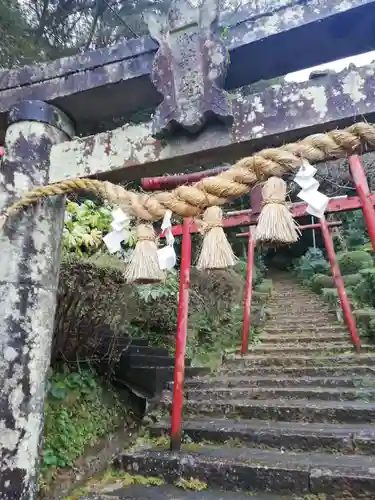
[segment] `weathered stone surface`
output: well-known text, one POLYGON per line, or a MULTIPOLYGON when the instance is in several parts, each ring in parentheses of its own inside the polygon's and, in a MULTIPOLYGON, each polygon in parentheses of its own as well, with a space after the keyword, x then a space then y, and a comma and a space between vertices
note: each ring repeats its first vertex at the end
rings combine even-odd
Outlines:
POLYGON ((161 19, 152 14, 148 19, 148 26, 152 37, 159 42, 159 48, 155 56, 151 75, 153 83, 164 99, 155 112, 152 122, 152 132, 154 136, 162 136, 179 126, 192 133, 200 131, 208 119, 217 118, 226 123, 232 124, 233 118, 231 102, 228 93, 221 88, 229 61, 229 55, 225 46, 216 31, 219 14, 219 0, 203 0, 198 9, 187 0, 173 0, 167 19, 161 19))
MULTIPOLYGON (((0 448, 1 452, 0 467, 0 496, 2 500, 27 500, 35 498, 39 446, 42 429, 45 383, 45 377, 49 364, 60 257, 60 237, 63 227, 64 199, 59 197, 50 200, 17 218, 11 220, 0 233, 0 388, 0 448)), ((33 186, 47 184, 49 171, 49 153, 52 145, 68 139, 66 133, 48 124, 35 121, 20 121, 22 102, 13 114, 16 121, 9 126, 6 137, 6 155, 1 165, 0 182, 0 211, 10 203, 33 186)), ((41 107, 52 108, 42 103, 34 103, 35 119, 42 119, 49 113, 41 113, 41 107)), ((30 110, 32 103, 26 103, 22 108, 30 110)))
MULTIPOLYGON (((235 14, 224 15, 218 31, 231 53, 231 61, 225 88, 235 88, 258 80, 271 78, 289 72, 373 49, 374 0, 331 0, 327 3, 316 0, 304 3, 298 0, 284 1, 275 2, 257 2, 254 8, 251 3, 235 14)), ((56 61, 0 73, 1 88, 0 97, 0 129, 5 130, 4 116, 7 110, 21 99, 42 99, 58 105, 77 122, 103 119, 114 116, 120 116, 141 106, 145 108, 159 104, 160 97, 150 81, 152 61, 158 46, 148 37, 124 42, 114 47, 56 61)))
MULTIPOLYGON (((253 420, 244 420, 238 421, 221 419, 217 420, 206 419, 202 420, 196 420, 184 421, 183 426, 184 435, 189 437, 195 443, 201 443, 206 442, 222 444, 234 439, 237 445, 241 442, 241 446, 247 446, 264 449, 281 449, 291 451, 324 451, 328 453, 354 453, 353 434, 361 429, 361 425, 348 425, 338 426, 334 424, 323 424, 283 422, 272 422, 253 420)), ((162 436, 168 434, 171 425, 167 422, 151 425, 150 432, 152 436, 162 436)))
MULTIPOLYGON (((79 497, 79 500, 249 500, 249 494, 245 492, 227 492, 220 490, 214 489, 199 491, 190 491, 168 485, 163 486, 158 488, 149 486, 135 485, 123 488, 119 488, 118 483, 112 486, 106 487, 102 493, 79 497)), ((251 500, 291 500, 290 497, 275 495, 270 493, 251 495, 251 500)))
MULTIPOLYGON (((199 491, 191 491, 180 488, 175 488, 174 486, 166 485, 158 488, 147 486, 136 485, 124 488, 119 488, 118 484, 114 484, 110 493, 107 487, 102 494, 96 495, 91 495, 79 497, 78 500, 249 500, 249 494, 245 492, 239 493, 232 491, 231 492, 214 489, 199 491)), ((260 493, 256 495, 251 494, 251 500, 290 500, 290 496, 285 496, 275 495, 271 493, 260 493)))
POLYGON ((203 132, 193 141, 188 138, 178 137, 165 143, 152 138, 152 124, 126 125, 115 130, 57 145, 51 151, 51 181, 56 181, 68 178, 100 175, 107 178, 130 179, 148 175, 156 175, 167 172, 175 172, 192 166, 233 160, 262 147, 294 140, 314 132, 350 124, 355 119, 364 119, 372 120, 375 112, 375 64, 348 70, 316 80, 300 83, 292 83, 270 87, 261 93, 245 97, 238 92, 233 97, 234 123, 231 129, 223 127, 211 127, 203 132))
POLYGON ((146 475, 163 477, 167 482, 172 483, 179 478, 196 478, 214 487, 220 486, 227 490, 261 491, 276 492, 280 494, 291 493, 295 495, 305 494, 310 492, 339 494, 345 491, 353 493, 355 498, 372 498, 375 488, 375 478, 373 466, 373 457, 356 456, 350 455, 341 457, 318 453, 286 453, 278 451, 267 451, 241 447, 231 448, 225 447, 215 448, 203 445, 197 452, 191 453, 171 454, 167 452, 149 451, 122 454, 121 464, 124 469, 137 474, 142 473, 146 475), (355 496, 362 490, 370 496, 365 497, 355 496))

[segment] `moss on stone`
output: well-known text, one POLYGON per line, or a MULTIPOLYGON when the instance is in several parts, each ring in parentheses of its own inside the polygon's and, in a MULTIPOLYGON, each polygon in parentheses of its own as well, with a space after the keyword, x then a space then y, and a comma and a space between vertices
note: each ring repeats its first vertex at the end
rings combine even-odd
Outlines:
POLYGON ((183 478, 178 479, 174 484, 177 488, 180 488, 186 490, 199 491, 203 491, 207 489, 208 488, 208 484, 196 478, 192 478, 187 479, 183 478))

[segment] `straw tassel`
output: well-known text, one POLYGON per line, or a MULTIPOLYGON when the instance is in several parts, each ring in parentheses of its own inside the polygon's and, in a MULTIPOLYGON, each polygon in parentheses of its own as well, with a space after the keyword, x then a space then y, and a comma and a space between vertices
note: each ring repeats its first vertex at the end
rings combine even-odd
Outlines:
POLYGON ((204 234, 203 242, 201 252, 198 260, 197 267, 199 269, 224 269, 235 265, 237 261, 223 229, 223 213, 221 208, 217 206, 213 206, 206 209, 203 215, 203 221, 197 221, 200 228, 200 232, 204 234))
POLYGON ((294 243, 299 239, 300 232, 296 223, 286 204, 286 195, 287 185, 283 179, 276 177, 270 177, 264 185, 262 190, 263 202, 263 207, 259 217, 255 235, 256 243, 265 246, 277 246, 294 243))
POLYGON ((133 254, 125 272, 125 276, 127 283, 142 283, 142 284, 159 282, 165 279, 165 274, 160 268, 157 250, 156 237, 152 224, 139 224, 136 229, 137 241, 133 254))

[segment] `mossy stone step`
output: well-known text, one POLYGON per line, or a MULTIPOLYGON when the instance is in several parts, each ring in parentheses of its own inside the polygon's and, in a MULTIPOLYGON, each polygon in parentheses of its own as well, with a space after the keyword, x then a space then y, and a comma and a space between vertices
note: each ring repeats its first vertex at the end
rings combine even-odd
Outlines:
POLYGON ((326 334, 324 333, 331 334, 337 332, 343 333, 347 331, 345 327, 339 324, 335 325, 329 324, 322 326, 317 325, 312 322, 305 325, 290 324, 286 322, 281 322, 276 325, 272 326, 266 323, 262 330, 263 333, 290 333, 296 332, 300 333, 309 332, 317 332, 321 335, 326 334))
POLYGON ((338 377, 344 376, 351 372, 354 376, 363 375, 375 375, 375 369, 365 365, 350 365, 350 369, 343 364, 334 366, 327 360, 326 364, 318 364, 310 366, 304 365, 283 366, 281 371, 280 366, 271 365, 271 363, 266 366, 248 366, 242 367, 234 365, 226 370, 221 370, 221 375, 224 376, 229 374, 236 377, 257 375, 261 376, 266 375, 271 376, 290 375, 295 377, 312 376, 318 376, 327 377, 331 376, 338 377))
POLYGON ((352 345, 349 339, 349 334, 345 332, 346 333, 339 333, 341 332, 326 334, 314 334, 314 335, 302 333, 298 334, 297 333, 291 334, 274 334, 261 332, 260 339, 263 345, 269 345, 267 344, 275 345, 288 344, 286 345, 298 344, 302 344, 316 342, 314 343, 320 344, 332 342, 343 342, 347 341, 352 347, 352 345))
POLYGON ((186 399, 197 401, 226 401, 231 399, 238 400, 242 399, 247 401, 251 400, 290 399, 324 400, 331 401, 375 401, 375 388, 345 388, 339 387, 333 388, 321 387, 315 388, 300 386, 296 387, 287 387, 247 388, 239 387, 231 388, 219 387, 194 390, 189 388, 186 392, 186 399))
MULTIPOLYGON (((253 354, 257 355, 261 354, 284 355, 294 354, 309 355, 323 355, 327 353, 343 354, 344 353, 353 354, 354 350, 353 345, 346 343, 328 343, 324 344, 322 343, 299 345, 294 345, 290 343, 290 345, 279 345, 275 344, 269 345, 257 345, 249 347, 249 354, 253 354)), ((375 351, 375 345, 365 345, 361 347, 362 352, 371 352, 375 351)))
MULTIPOLYGON (((368 423, 375 424, 375 402, 370 403, 361 401, 311 401, 306 399, 284 400, 280 399, 260 400, 240 400, 230 399, 225 401, 201 401, 187 400, 184 409, 184 418, 191 416, 207 417, 214 419, 224 417, 231 419, 257 419, 271 421, 293 422, 338 423, 368 423)), ((166 410, 170 411, 170 401, 163 401, 160 405, 166 410)))
POLYGON ((328 365, 329 366, 347 366, 349 371, 351 365, 360 366, 375 366, 375 354, 357 354, 322 356, 299 356, 295 355, 283 356, 277 356, 272 353, 268 355, 264 354, 257 355, 253 353, 242 357, 238 356, 231 359, 227 359, 223 367, 223 372, 227 371, 231 371, 235 368, 258 367, 277 367, 300 366, 312 367, 328 365))
MULTIPOLYGON (((226 419, 191 419, 183 422, 183 434, 199 446, 200 442, 221 444, 230 447, 247 446, 258 448, 294 451, 322 451, 330 453, 352 454, 354 453, 368 455, 373 453, 375 448, 375 426, 362 424, 342 425, 323 423, 275 422, 268 422, 261 420, 243 420, 239 421, 226 419)), ((150 433, 152 437, 160 437, 170 434, 170 422, 160 422, 151 426, 150 433)), ((189 444, 184 447, 186 451, 192 448, 189 444)))
MULTIPOLYGON (((325 388, 323 387, 361 388, 368 387, 375 388, 375 376, 354 376, 350 375, 339 377, 312 377, 265 376, 260 377, 256 376, 245 377, 221 376, 220 375, 214 378, 207 377, 199 377, 185 381, 186 390, 211 389, 213 390, 218 387, 238 388, 273 387, 298 387, 300 386, 325 388)), ((173 382, 167 385, 171 390, 173 386, 173 382)))
POLYGON ((375 498, 375 470, 373 457, 346 455, 335 456, 321 453, 285 453, 281 451, 269 451, 250 448, 216 448, 203 446, 200 450, 194 453, 173 453, 166 451, 149 450, 122 454, 116 465, 131 473, 160 477, 171 484, 181 478, 193 478, 207 483, 209 487, 213 487, 236 491, 241 490, 248 492, 274 492, 280 494, 315 494, 326 493, 330 495, 346 493, 356 498, 375 498))
POLYGON ((180 488, 170 485, 166 485, 158 487, 151 487, 140 485, 134 485, 124 488, 114 485, 112 491, 106 489, 106 492, 102 494, 96 494, 81 496, 76 500, 304 500, 300 497, 292 496, 284 496, 272 494, 261 493, 249 496, 247 492, 231 492, 210 488, 198 491, 180 488))

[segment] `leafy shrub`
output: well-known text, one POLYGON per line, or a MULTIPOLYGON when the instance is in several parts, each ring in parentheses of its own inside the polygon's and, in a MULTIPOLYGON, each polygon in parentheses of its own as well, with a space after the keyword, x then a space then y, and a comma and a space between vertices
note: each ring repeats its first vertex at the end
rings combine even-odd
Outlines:
POLYGON ((338 293, 336 288, 323 288, 321 291, 322 296, 325 302, 326 302, 333 308, 337 308, 335 307, 339 304, 338 293))
POLYGON ((367 252, 356 250, 358 251, 351 251, 339 254, 338 257, 338 263, 342 274, 345 275, 352 274, 357 272, 361 269, 368 268, 372 266, 372 257, 367 252))
POLYGON ((255 251, 254 259, 254 263, 257 269, 259 278, 258 277, 258 282, 260 282, 265 275, 267 270, 267 268, 264 261, 264 255, 263 252, 265 251, 260 248, 256 248, 255 251))
POLYGON ((327 261, 325 260, 323 252, 318 248, 309 248, 307 251, 297 262, 294 269, 296 274, 304 281, 307 281, 312 278, 313 275, 318 274, 327 274, 330 267, 327 261))
POLYGON ((353 295, 357 302, 361 305, 369 305, 375 308, 375 268, 368 269, 364 269, 360 271, 361 281, 354 287, 353 291, 353 295))
POLYGON ((369 253, 373 256, 373 250, 372 243, 367 243, 363 245, 356 248, 355 250, 358 250, 363 251, 369 253))
POLYGON ((53 476, 55 470, 71 466, 78 457, 82 455, 86 447, 94 444, 102 437, 115 430, 125 415, 119 402, 108 387, 104 393, 103 386, 91 370, 70 371, 55 372, 47 382, 47 396, 45 407, 44 442, 41 463, 41 472, 40 489, 45 490, 53 476))
POLYGON ((321 293, 321 292, 323 288, 327 289, 332 288, 334 284, 333 281, 333 277, 322 274, 316 274, 312 276, 311 281, 311 286, 312 290, 316 293, 321 293))
POLYGON ((353 312, 356 319, 358 325, 366 334, 372 338, 375 337, 375 308, 364 308, 362 309, 358 309, 353 312))
POLYGON ((66 207, 63 237, 64 246, 67 251, 76 253, 79 255, 88 255, 98 250, 102 243, 102 234, 108 232, 112 218, 110 207, 106 206, 100 207, 90 200, 86 200, 81 204, 72 201, 68 201, 66 207))
POLYGON ((359 273, 354 273, 356 274, 351 274, 343 276, 344 283, 346 287, 348 287, 352 288, 359 284, 362 278, 361 274, 359 273))
POLYGON ((348 248, 353 249, 357 248, 362 245, 366 244, 368 241, 368 235, 367 230, 362 211, 358 210, 358 211, 347 212, 341 214, 341 218, 343 222, 343 226, 345 235, 345 241, 348 248))
POLYGON ((268 299, 269 297, 269 293, 266 292, 266 293, 259 291, 254 290, 252 294, 252 301, 253 299, 254 303, 261 304, 265 303, 268 299))
MULTIPOLYGON (((259 268, 258 265, 254 263, 253 270, 253 287, 260 283, 265 272, 262 265, 259 268)), ((233 268, 235 271, 237 273, 245 279, 246 275, 247 268, 247 264, 246 260, 242 259, 240 259, 233 268)))
MULTIPOLYGON (((90 200, 86 200, 80 204, 72 201, 68 201, 66 206, 63 236, 64 251, 81 256, 89 256, 101 251, 107 252, 103 242, 103 236, 111 230, 112 214, 112 209, 108 204, 100 205, 90 200)), ((127 250, 135 245, 135 238, 131 229, 126 244, 127 250)), ((124 258, 128 256, 125 248, 121 252, 124 258)))
POLYGON ((259 284, 255 287, 255 291, 266 295, 267 297, 271 295, 272 291, 272 280, 265 279, 259 284))

